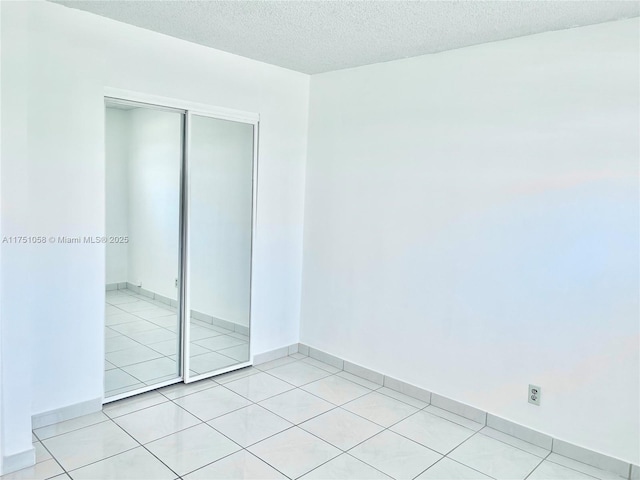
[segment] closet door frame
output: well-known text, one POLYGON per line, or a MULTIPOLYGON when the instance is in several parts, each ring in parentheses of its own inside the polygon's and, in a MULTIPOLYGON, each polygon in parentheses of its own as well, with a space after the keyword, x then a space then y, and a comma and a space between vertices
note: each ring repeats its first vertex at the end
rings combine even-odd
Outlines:
POLYGON ((185 118, 184 155, 183 153, 184 169, 183 197, 185 218, 181 225, 183 229, 181 243, 184 247, 181 252, 183 256, 181 265, 182 269, 181 274, 185 280, 181 285, 184 289, 184 308, 181 314, 184 320, 181 324, 182 332, 182 364, 184 383, 189 383, 193 382, 252 365, 253 359, 252 324, 253 282, 253 257, 256 231, 257 191, 257 182, 258 130, 259 122, 257 114, 248 117, 235 115, 231 116, 213 109, 188 109, 185 118), (189 370, 190 358, 190 291, 187 286, 190 274, 189 231, 191 210, 189 206, 190 190, 190 175, 189 148, 191 144, 191 127, 193 115, 203 117, 248 124, 252 125, 253 130, 252 187, 251 218, 250 262, 249 283, 249 357, 247 361, 237 363, 227 367, 201 374, 192 375, 189 370))
POLYGON ((253 314, 252 316, 254 277, 253 272, 257 225, 258 162, 259 114, 178 99, 111 87, 105 87, 103 91, 102 104, 107 99, 123 103, 130 102, 138 104, 146 104, 153 108, 160 109, 180 110, 184 112, 183 120, 180 207, 180 223, 178 296, 181 336, 180 367, 179 378, 132 392, 109 398, 109 402, 180 382, 189 383, 253 365, 253 314), (249 359, 221 369, 197 375, 190 375, 188 368, 190 351, 189 346, 189 307, 190 303, 188 286, 189 244, 189 162, 190 122, 192 115, 201 116, 249 124, 253 126, 252 202, 251 217, 250 278, 249 313, 249 359))

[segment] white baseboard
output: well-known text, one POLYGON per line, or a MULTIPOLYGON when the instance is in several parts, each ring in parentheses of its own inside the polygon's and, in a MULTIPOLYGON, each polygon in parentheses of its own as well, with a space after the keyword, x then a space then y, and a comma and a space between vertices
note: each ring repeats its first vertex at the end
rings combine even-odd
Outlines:
POLYGON ((32 429, 36 429, 71 419, 88 414, 101 411, 102 407, 102 397, 89 400, 57 409, 52 410, 38 414, 32 415, 32 429))
POLYGON ((640 467, 623 460, 578 446, 509 420, 497 416, 474 407, 429 391, 416 386, 352 363, 338 357, 304 344, 298 344, 297 348, 293 345, 260 354, 254 358, 254 364, 258 364, 284 357, 294 351, 318 360, 379 385, 395 390, 471 420, 563 456, 600 469, 615 473, 624 479, 635 480, 640 480, 640 467))
POLYGON ((276 359, 288 356, 290 352, 290 348, 293 352, 295 343, 289 346, 285 346, 269 351, 260 353, 253 356, 253 365, 256 366, 276 359))
POLYGON ((35 465, 36 458, 35 451, 33 447, 22 452, 9 455, 3 456, 2 461, 2 469, 0 473, 1 475, 5 475, 35 465))

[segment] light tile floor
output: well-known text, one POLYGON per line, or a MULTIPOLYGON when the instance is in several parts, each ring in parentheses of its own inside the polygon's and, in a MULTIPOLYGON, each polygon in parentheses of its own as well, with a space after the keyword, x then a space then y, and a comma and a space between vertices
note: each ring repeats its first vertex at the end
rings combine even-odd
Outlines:
POLYGON ((6 479, 125 479, 146 480, 183 478, 187 480, 304 478, 309 479, 525 479, 535 480, 586 479, 621 480, 617 475, 569 459, 413 398, 341 372, 330 366, 299 354, 187 385, 178 384, 105 405, 104 411, 35 430, 33 436, 38 460, 34 467, 2 477, 6 479), (358 379, 362 385, 347 378, 358 379))
MULTIPOLYGON (((176 356, 178 349, 178 326, 176 308, 126 289, 106 292, 106 324, 105 397, 110 397, 179 377, 179 371, 176 356)), ((249 359, 248 336, 198 320, 191 318, 191 373, 195 375, 220 369, 249 359)))

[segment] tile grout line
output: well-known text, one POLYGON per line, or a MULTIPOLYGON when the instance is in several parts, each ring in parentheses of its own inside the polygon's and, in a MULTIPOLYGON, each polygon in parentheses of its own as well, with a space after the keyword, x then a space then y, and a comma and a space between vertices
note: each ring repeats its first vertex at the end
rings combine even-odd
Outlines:
MULTIPOLYGON (((207 423, 208 421, 201 420, 201 423, 206 425, 214 431, 218 433, 226 438, 241 449, 253 455, 248 449, 243 446, 239 444, 222 432, 216 429, 212 426, 207 423)), ((193 472, 201 469, 233 454, 241 450, 237 450, 237 451, 225 456, 207 464, 188 473, 189 474, 193 473, 193 472)), ((200 420, 201 419, 191 412, 190 412, 184 407, 174 402, 176 406, 177 406, 200 420)), ((254 455, 272 468, 280 473, 285 474, 267 462, 263 459, 254 455)), ((237 409, 233 410, 227 413, 232 413, 246 407, 247 406, 237 409)), ((176 433, 186 430, 193 427, 188 427, 188 428, 177 431, 179 432, 173 432, 176 433)), ((226 413, 217 417, 212 418, 209 422, 216 418, 226 415, 226 413)), ((161 438, 165 438, 170 435, 159 438, 153 441, 159 440, 161 438)), ((282 431, 284 431, 294 427, 293 424, 292 426, 282 431)), ((286 474, 285 477, 290 478, 286 474)), ((280 433, 282 432, 277 432, 280 433)), ((174 434, 169 434, 172 435, 174 434)), ((255 442, 258 443, 260 442, 255 442)))
MULTIPOLYGON (((327 441, 315 435, 311 432, 307 432, 315 436, 321 440, 328 443, 336 448, 340 449, 344 453, 348 453, 349 451, 373 437, 373 436, 378 435, 386 430, 388 430, 398 435, 423 447, 433 451, 442 456, 438 461, 445 457, 449 458, 448 455, 467 441, 471 438, 480 433, 486 426, 486 414, 485 419, 484 425, 478 422, 474 422, 483 426, 479 429, 474 431, 465 426, 453 421, 443 417, 441 417, 430 412, 426 412, 441 419, 460 426, 474 432, 462 442, 446 453, 444 455, 423 444, 390 429, 401 422, 407 419, 421 411, 425 411, 425 409, 433 404, 429 403, 421 408, 420 408, 415 412, 406 417, 405 417, 398 421, 388 427, 385 427, 371 420, 361 416, 354 412, 344 409, 351 413, 375 424, 383 428, 383 430, 372 436, 360 442, 354 446, 347 450, 343 450, 327 441)), ((539 456, 515 446, 494 438, 493 437, 489 437, 485 434, 481 434, 484 436, 490 438, 511 447, 522 451, 530 455, 532 455, 538 458, 542 458, 541 463, 544 459, 550 455, 551 451, 544 457, 539 457, 539 456)), ((376 389, 364 394, 352 400, 341 405, 337 405, 336 408, 341 408, 349 403, 353 402, 372 392, 376 392, 384 386, 381 386, 376 389)), ((414 406, 400 400, 394 398, 394 397, 386 396, 392 399, 413 407, 414 408, 418 408, 414 406)), ((301 424, 312 419, 310 418, 299 424, 295 425, 304 430, 304 427, 300 427, 301 424)), ((330 410, 311 418, 315 418, 318 416, 331 411, 335 410, 335 408, 330 410)), ((461 464, 476 471, 479 471, 467 465, 461 464)), ((302 389, 300 390, 307 391, 301 388, 304 384, 299 387, 295 387, 302 389)), ((337 372, 332 375, 338 375, 339 372, 337 372)), ((310 382, 304 385, 307 385, 316 381, 310 382)), ((366 464, 374 468, 376 468, 372 466, 363 461, 366 464)), ((274 375, 271 375, 275 378, 279 378, 274 375)), ((458 415, 453 412, 449 412, 455 415, 458 415)), ((302 361, 305 359, 300 359, 297 361, 302 361)), ((287 364, 284 364, 287 365, 294 362, 291 362, 287 364)), ((383 395, 385 393, 378 392, 383 395)), ((264 371, 266 374, 269 371, 264 371)), ((327 376, 322 378, 328 378, 327 376)), ((318 382, 323 379, 319 379, 318 382)), ((278 368, 277 366, 273 368, 278 368)), ((311 393, 310 391, 306 393, 311 393)), ((479 472, 485 475, 487 475, 483 473, 479 472)), ((456 460, 451 459, 452 461, 456 460)), ((421 472, 419 475, 424 472, 421 472)), ((344 379, 348 381, 350 380, 344 379)), ((328 400, 322 399, 326 401, 328 400)), ((361 461, 363 460, 357 459, 361 461)), ((317 397, 322 398, 323 397, 317 397)), ((354 383, 356 382, 351 382, 354 383)), ((374 383, 376 382, 371 382, 374 383)), ((367 388, 369 387, 364 387, 367 388)), ((398 392, 401 393, 403 392, 398 392)), ((465 418, 467 417, 462 417, 465 418)), ((513 437, 516 438, 518 437, 513 437)), ((456 462, 459 463, 461 462, 456 462)))
MULTIPOLYGON (((325 399, 303 389, 304 386, 329 378, 333 376, 339 376, 340 371, 344 371, 343 369, 333 373, 322 369, 313 365, 307 364, 309 365, 323 371, 328 374, 323 377, 301 385, 299 386, 294 385, 274 375, 269 373, 268 371, 279 367, 274 367, 270 369, 266 370, 261 370, 258 372, 241 377, 237 379, 232 380, 223 384, 216 382, 214 378, 205 380, 210 380, 213 385, 207 388, 205 388, 196 392, 171 399, 165 396, 162 392, 158 391, 166 400, 173 403, 187 412, 192 415, 186 408, 178 404, 173 400, 186 397, 190 395, 204 391, 214 387, 219 386, 225 387, 225 389, 249 401, 250 404, 231 411, 213 418, 207 421, 211 421, 213 420, 234 412, 243 408, 245 408, 251 405, 255 405, 260 407, 281 418, 292 424, 291 426, 285 429, 270 436, 260 440, 251 444, 246 447, 240 446, 241 449, 246 451, 257 458, 258 458, 265 463, 273 468, 277 471, 280 471, 275 468, 263 459, 254 454, 247 449, 254 445, 274 436, 287 430, 297 427, 306 432, 310 434, 340 451, 340 454, 325 462, 317 466, 302 475, 305 475, 319 467, 343 454, 349 455, 353 457, 349 452, 354 448, 373 437, 385 431, 385 430, 389 430, 396 434, 401 436, 426 448, 432 451, 432 449, 416 441, 398 433, 391 430, 390 429, 394 426, 421 411, 425 411, 426 408, 433 405, 429 403, 423 407, 419 408, 402 401, 393 397, 386 395, 382 392, 377 392, 383 395, 387 396, 387 397, 405 404, 417 409, 417 410, 408 416, 401 419, 396 422, 388 427, 385 427, 381 425, 377 424, 384 429, 359 443, 347 450, 343 450, 335 445, 315 435, 311 432, 309 432, 302 427, 300 425, 317 417, 324 414, 334 410, 338 408, 342 408, 343 406, 355 401, 372 392, 376 392, 385 385, 378 386, 375 390, 368 387, 363 387, 368 389, 369 391, 349 401, 339 405, 337 405, 332 402, 330 402, 325 399), (326 411, 314 416, 304 420, 304 421, 296 424, 279 415, 265 407, 259 404, 259 402, 263 402, 269 399, 282 394, 295 390, 295 389, 299 389, 324 401, 330 404, 335 406, 334 407, 326 411), (259 373, 266 373, 272 377, 284 382, 293 387, 292 389, 284 392, 279 393, 256 402, 234 391, 230 388, 226 387, 226 385, 249 377, 259 373)), ((427 470, 440 461, 445 457, 450 458, 448 455, 475 435, 481 432, 486 426, 486 415, 485 417, 485 423, 481 429, 476 430, 473 434, 440 458, 440 459, 425 470, 423 472, 427 470)), ((195 414, 194 417, 201 421, 199 422, 206 424, 215 431, 219 433, 227 438, 235 444, 239 445, 223 433, 219 431, 205 421, 202 420, 198 417, 195 414)), ((535 468, 527 475, 527 477, 533 473, 549 456, 554 450, 550 450, 545 457, 542 457, 541 461, 537 464, 535 468)), ((499 442, 528 453, 531 455, 534 455, 518 447, 512 445, 492 437, 488 437, 499 442)), ((305 360, 305 358, 294 358, 292 356, 293 360, 285 365, 292 364, 296 362, 300 362, 305 360)), ((159 404, 154 405, 130 412, 127 414, 121 416, 124 416, 133 413, 139 412, 157 405, 159 404)), ((450 420, 431 413, 432 415, 437 416, 442 419, 463 427, 468 428, 463 425, 458 424, 450 420)), ((122 429, 124 429, 118 425, 114 418, 120 418, 118 417, 111 418, 105 414, 107 420, 111 420, 122 429)), ((149 451, 144 445, 139 442, 134 438, 135 441, 141 446, 145 448, 145 450, 149 451)), ((364 418, 368 421, 372 421, 353 412, 349 412, 351 413, 360 417, 360 418, 364 418)), ((379 470, 365 462, 359 459, 358 460, 371 467, 379 471, 379 470)), ((227 457, 222 457, 217 460, 206 465, 205 466, 209 465, 227 457)), ((42 443, 42 440, 34 433, 34 434, 38 440, 42 443)), ((58 464, 60 464, 56 458, 52 454, 52 456, 58 464)), ((68 473, 66 469, 60 465, 64 472, 68 473)), ((186 429, 182 429, 169 435, 182 431, 186 430, 186 429)), ((79 429, 75 429, 64 433, 69 433, 79 429)), ((154 440, 153 441, 159 440, 160 438, 164 438, 167 436, 164 436, 154 440)), ((94 425, 101 423, 104 423, 104 421, 93 424, 94 425)), ((79 428, 86 428, 93 425, 89 425, 84 427, 79 428)), ((203 466, 193 471, 199 470, 201 468, 205 468, 203 466)), ((159 458, 158 460, 166 466, 159 458)), ((149 452, 156 458, 151 451, 149 452)), ((347 379, 343 379, 347 381, 352 381, 347 379)), ((257 370, 260 368, 253 367, 257 370)), ((126 433, 133 438, 128 432, 126 433)), ((486 434, 482 434, 483 436, 487 436, 486 434)), ((466 467, 471 468, 467 464, 466 467)), ((306 358, 313 358, 307 356, 306 358)), ((404 392, 397 392, 402 394, 404 392)), ((454 462, 456 460, 450 459, 454 462)), ((536 455, 533 456, 540 458, 536 455)), ((320 362, 320 360, 314 359, 320 362)), ((166 403, 165 401, 160 403, 166 403)), ((519 437, 513 437, 517 439, 519 437)), ((105 458, 111 458, 110 456, 105 458)), ((187 429, 190 428, 192 427, 187 427, 187 429)), ((58 436, 57 434, 53 437, 58 436)), ((356 383, 355 381, 351 383, 356 383)), ((454 414, 454 412, 449 412, 454 414)), ((52 436, 48 438, 53 438, 52 436)), ((438 451, 437 453, 441 455, 438 451)), ((91 463, 96 463, 95 461, 91 463)), ((565 468, 570 468, 569 466, 565 468)), ((174 470, 170 469, 172 472, 174 470)), ((132 450, 130 449, 125 451, 132 450)), ((523 441, 525 440, 519 439, 523 441)), ((478 470, 472 469, 476 471, 478 470)))
MULTIPOLYGON (((61 463, 53 454, 45 444, 40 440, 41 441, 39 441, 42 447, 48 452, 51 457, 58 465, 63 471, 63 473, 68 475, 67 471, 61 463)), ((33 466, 37 465, 38 462, 33 466)))
POLYGON ((523 480, 527 480, 537 469, 537 468, 541 466, 551 453, 551 451, 549 451, 549 453, 543 458, 541 460, 524 478, 523 480))
MULTIPOLYGON (((123 427, 113 420, 111 420, 113 423, 125 433, 129 436, 145 450, 155 458, 178 477, 180 477, 180 475, 159 458, 152 452, 147 448, 131 434, 124 429, 123 427)), ((132 449, 131 449, 127 451, 134 450, 132 449)))

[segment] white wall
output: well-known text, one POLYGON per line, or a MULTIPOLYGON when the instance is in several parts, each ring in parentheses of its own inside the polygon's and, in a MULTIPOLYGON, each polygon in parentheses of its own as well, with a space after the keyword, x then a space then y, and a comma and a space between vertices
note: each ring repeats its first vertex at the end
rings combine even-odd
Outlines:
MULTIPOLYGON (((129 112, 121 109, 107 108, 105 118, 106 125, 105 132, 105 172, 106 177, 105 192, 106 208, 105 206, 106 223, 105 232, 107 236, 126 236, 130 233, 128 228, 129 184, 128 180, 129 150, 129 112)), ((128 281, 128 243, 112 243, 108 242, 105 246, 106 252, 106 284, 120 283, 128 281)))
POLYGON ((433 55, 312 76, 306 185, 301 341, 351 361, 566 440, 638 464, 640 452, 638 318, 638 224, 639 92, 638 19, 502 41, 433 55), (527 404, 528 383, 542 386, 542 406, 527 404))
MULTIPOLYGON (((1 397, 0 424, 1 428, 0 443, 1 449, 0 462, 4 470, 7 457, 27 452, 31 447, 31 406, 32 384, 31 353, 33 342, 32 323, 24 320, 30 317, 32 296, 29 289, 32 265, 31 260, 34 247, 23 244, 0 243, 0 255, 2 259, 0 274, 0 353, 1 397)), ((26 21, 26 12, 19 10, 7 12, 2 4, 0 19, 1 70, 0 87, 1 102, 0 177, 0 228, 3 237, 28 235, 31 222, 28 214, 30 193, 28 182, 29 169, 26 161, 27 153, 27 106, 28 98, 25 86, 28 80, 28 66, 24 61, 22 47, 27 39, 27 31, 19 27, 26 21)))
MULTIPOLYGON (((3 127, 8 117, 13 127, 2 130, 2 231, 54 235, 101 235, 105 230, 104 86, 114 87, 252 112, 261 114, 258 234, 254 258, 253 323, 252 340, 255 354, 298 341, 304 174, 306 149, 308 76, 175 39, 48 2, 2 2, 2 63, 3 127)), ((97 245, 48 245, 38 248, 2 250, 2 274, 3 436, 5 453, 30 448, 29 416, 100 397, 103 391, 103 351, 105 248, 97 245)))

